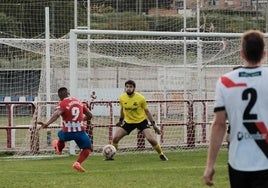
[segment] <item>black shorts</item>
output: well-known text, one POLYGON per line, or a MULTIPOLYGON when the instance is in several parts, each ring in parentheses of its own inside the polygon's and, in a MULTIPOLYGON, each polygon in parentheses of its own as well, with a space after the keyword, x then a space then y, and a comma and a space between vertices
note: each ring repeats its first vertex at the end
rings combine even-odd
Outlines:
POLYGON ((229 170, 229 174, 230 184, 231 188, 268 188, 268 170, 255 171, 251 172, 247 171, 239 171, 234 169, 229 165, 228 164, 229 170))
POLYGON ((139 123, 130 123, 124 122, 124 125, 123 123, 122 127, 129 135, 136 127, 139 131, 143 131, 143 130, 151 127, 148 125, 148 122, 146 118, 145 120, 139 123))

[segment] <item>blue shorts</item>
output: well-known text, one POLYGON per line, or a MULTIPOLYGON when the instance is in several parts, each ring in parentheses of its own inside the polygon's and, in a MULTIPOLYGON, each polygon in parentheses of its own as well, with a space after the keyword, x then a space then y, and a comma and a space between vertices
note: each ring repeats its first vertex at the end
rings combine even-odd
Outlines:
POLYGON ((74 140, 79 148, 82 149, 91 148, 92 142, 91 144, 91 139, 85 131, 73 132, 63 132, 61 129, 58 133, 59 141, 65 141, 63 142, 74 140))

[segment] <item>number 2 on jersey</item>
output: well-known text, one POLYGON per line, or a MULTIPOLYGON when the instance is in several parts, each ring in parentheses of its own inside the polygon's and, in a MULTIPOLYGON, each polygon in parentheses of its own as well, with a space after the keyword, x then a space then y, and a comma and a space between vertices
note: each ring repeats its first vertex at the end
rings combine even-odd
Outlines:
POLYGON ((243 117, 244 120, 257 120, 257 114, 250 113, 252 109, 256 102, 257 98, 257 93, 255 89, 253 88, 247 88, 247 89, 243 91, 242 96, 242 100, 249 100, 248 104, 244 112, 243 117))

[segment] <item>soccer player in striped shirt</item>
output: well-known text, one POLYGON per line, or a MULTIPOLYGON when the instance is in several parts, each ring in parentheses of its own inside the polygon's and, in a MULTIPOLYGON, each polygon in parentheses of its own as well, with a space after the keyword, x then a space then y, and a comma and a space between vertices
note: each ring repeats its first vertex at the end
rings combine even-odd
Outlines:
POLYGON ((73 168, 81 172, 85 172, 85 169, 80 164, 87 159, 91 151, 91 144, 92 146, 91 140, 85 130, 86 130, 85 126, 83 125, 83 121, 92 119, 92 114, 88 108, 79 100, 73 97, 70 97, 68 89, 64 87, 58 88, 58 94, 60 101, 56 108, 54 113, 50 119, 46 123, 38 122, 41 126, 41 128, 46 128, 52 123, 56 121, 61 115, 62 119, 62 127, 58 134, 59 140, 54 140, 53 145, 55 148, 57 154, 62 154, 62 151, 65 146, 65 142, 68 141, 74 140, 81 151, 77 160, 73 165, 73 168))

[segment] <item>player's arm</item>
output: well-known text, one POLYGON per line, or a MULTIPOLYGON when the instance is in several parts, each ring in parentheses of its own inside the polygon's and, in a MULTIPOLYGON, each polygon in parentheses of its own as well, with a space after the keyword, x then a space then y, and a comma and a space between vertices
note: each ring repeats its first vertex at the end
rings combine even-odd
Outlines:
POLYGON ((41 128, 45 128, 49 126, 50 124, 54 122, 59 118, 62 113, 63 112, 59 109, 57 109, 53 114, 51 117, 46 123, 40 121, 36 122, 41 125, 41 128))
POLYGON ((144 97, 141 103, 141 107, 143 108, 148 120, 152 123, 152 122, 156 123, 155 122, 148 108, 147 102, 146 101, 144 97))
POLYGON ((93 116, 91 111, 85 106, 83 112, 85 116, 84 119, 84 121, 88 121, 91 120, 93 116))
POLYGON ((121 106, 120 111, 120 117, 118 123, 116 123, 116 127, 117 126, 121 127, 123 123, 124 119, 124 116, 123 109, 121 106))
POLYGON ((226 131, 226 113, 224 110, 222 111, 215 112, 215 114, 214 119, 212 123, 210 136, 209 147, 208 151, 206 168, 204 172, 204 176, 203 177, 206 185, 212 186, 214 184, 213 180, 213 176, 215 172, 214 166, 218 153, 223 141, 226 131))
POLYGON ((146 115, 148 120, 150 121, 151 125, 152 127, 153 125, 153 128, 157 134, 161 134, 161 131, 155 122, 148 108, 146 109, 144 109, 144 111, 146 115))
POLYGON ((154 122, 154 120, 149 110, 150 109, 145 109, 144 111, 147 117, 150 122, 154 122))

